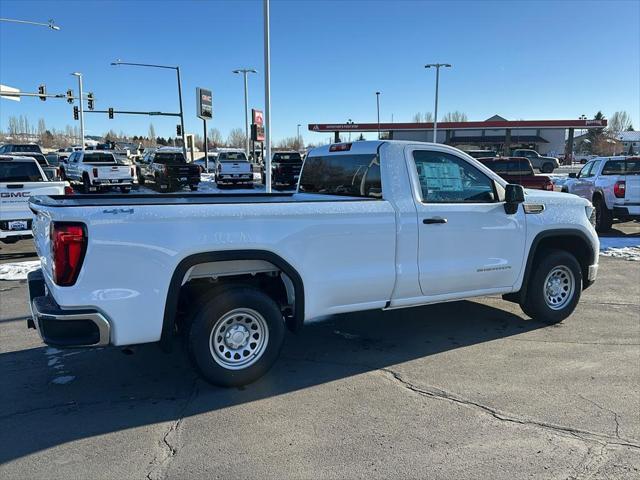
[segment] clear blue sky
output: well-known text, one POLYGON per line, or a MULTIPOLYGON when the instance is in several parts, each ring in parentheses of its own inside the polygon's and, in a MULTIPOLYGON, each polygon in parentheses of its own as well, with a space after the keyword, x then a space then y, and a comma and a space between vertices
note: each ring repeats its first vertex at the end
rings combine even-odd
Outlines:
MULTIPOLYGON (((451 62, 454 67, 441 75, 440 113, 457 110, 467 113, 470 120, 481 120, 497 113, 509 119, 562 119, 594 114, 599 108, 608 116, 618 109, 631 113, 634 127, 640 129, 640 1, 514 1, 510 2, 292 1, 271 0, 272 118, 274 140, 295 135, 298 122, 307 143, 327 139, 305 128, 312 122, 376 121, 375 90, 381 90, 381 120, 409 121, 416 112, 433 110, 434 72, 423 68, 427 62, 451 62)), ((250 78, 250 105, 262 108, 264 87, 262 8, 261 1, 53 1, 41 2, 0 0, 0 17, 46 21, 52 17, 63 29, 57 33, 41 27, 0 23, 0 83, 32 92, 44 81, 49 92, 64 92, 68 87, 77 90, 77 81, 68 73, 82 71, 86 90, 95 92, 98 109, 177 110, 175 78, 171 71, 109 66, 112 60, 180 65, 182 69, 187 131, 200 133, 203 125, 195 116, 195 86, 210 87, 214 93, 214 121, 209 123, 225 135, 234 127, 243 127, 244 117, 242 78, 230 71, 241 66, 254 66, 260 73, 250 78)), ((71 107, 64 101, 25 99, 19 103, 1 99, 0 104, 0 128, 6 129, 8 116, 24 114, 35 124, 40 117, 57 129, 73 123, 71 107)), ((119 116, 109 121, 104 114, 87 115, 87 134, 101 134, 110 129, 146 135, 151 119, 159 136, 175 136, 175 118, 119 116)))

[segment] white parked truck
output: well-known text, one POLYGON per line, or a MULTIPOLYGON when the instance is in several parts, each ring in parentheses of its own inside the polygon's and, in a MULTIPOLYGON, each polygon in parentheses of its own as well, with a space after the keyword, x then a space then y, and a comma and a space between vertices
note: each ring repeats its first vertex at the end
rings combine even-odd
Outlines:
POLYGON ((227 185, 241 185, 253 187, 253 173, 252 166, 244 152, 240 151, 224 151, 219 153, 215 160, 215 181, 218 186, 227 185))
POLYGON ((89 151, 74 151, 70 156, 60 167, 62 178, 71 182, 81 184, 84 193, 96 192, 100 190, 115 188, 119 188, 122 193, 129 193, 134 182, 135 170, 133 166, 119 164, 111 151, 89 151))
POLYGON ((287 328, 298 331, 306 321, 327 315, 375 309, 394 309, 495 294, 520 304, 526 314, 544 322, 560 322, 574 311, 582 291, 597 278, 599 241, 592 224, 594 211, 589 201, 567 194, 534 190, 512 185, 462 151, 444 145, 393 141, 370 141, 329 145, 311 150, 303 165, 297 193, 117 196, 39 197, 31 200, 36 248, 43 266, 28 277, 33 318, 29 320, 47 344, 58 346, 120 346, 158 341, 168 349, 176 332, 183 333, 196 368, 212 383, 229 386, 246 384, 262 376, 276 360, 287 328))
POLYGON ((640 157, 630 157, 618 156, 616 157, 598 157, 588 162, 577 174, 571 173, 563 186, 563 191, 574 194, 587 199, 593 203, 596 213, 596 231, 605 232, 611 229, 614 218, 624 221, 635 219, 640 219, 640 157))
POLYGON ((37 160, 31 157, 23 157, 13 155, 0 155, 0 240, 4 243, 13 243, 23 238, 27 238, 31 236, 32 215, 29 209, 29 198, 33 195, 64 195, 72 192, 67 183, 62 181, 50 181, 37 160))

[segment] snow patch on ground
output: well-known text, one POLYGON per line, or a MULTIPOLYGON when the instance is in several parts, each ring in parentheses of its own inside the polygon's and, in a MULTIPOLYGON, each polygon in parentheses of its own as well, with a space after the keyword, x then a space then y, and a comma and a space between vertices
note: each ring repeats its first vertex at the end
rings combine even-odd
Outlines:
POLYGON ((0 264, 0 280, 12 281, 21 280, 26 280, 28 273, 39 268, 40 266, 40 261, 26 261, 28 262, 23 262, 0 264))
POLYGON ((640 238, 638 237, 633 238, 619 237, 604 237, 600 239, 600 255, 608 257, 616 258, 631 261, 640 261, 640 238))

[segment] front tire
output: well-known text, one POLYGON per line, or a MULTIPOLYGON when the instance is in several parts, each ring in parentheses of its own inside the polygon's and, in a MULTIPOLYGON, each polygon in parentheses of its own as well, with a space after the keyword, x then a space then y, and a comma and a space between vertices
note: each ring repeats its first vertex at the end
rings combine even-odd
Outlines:
POLYGON ((552 173, 554 169, 553 164, 549 162, 542 164, 541 170, 540 168, 541 173, 552 173))
POLYGON ((219 386, 230 387, 245 385, 255 381, 267 372, 277 359, 284 340, 285 326, 283 316, 278 306, 271 298, 261 291, 252 287, 237 286, 231 287, 204 301, 198 308, 189 327, 187 343, 191 359, 202 376, 211 383, 219 386))
POLYGON ((576 258, 568 252, 561 250, 547 250, 540 256, 530 278, 525 299, 520 305, 525 314, 536 320, 551 324, 559 323, 573 313, 580 299, 582 288, 582 270, 576 258))

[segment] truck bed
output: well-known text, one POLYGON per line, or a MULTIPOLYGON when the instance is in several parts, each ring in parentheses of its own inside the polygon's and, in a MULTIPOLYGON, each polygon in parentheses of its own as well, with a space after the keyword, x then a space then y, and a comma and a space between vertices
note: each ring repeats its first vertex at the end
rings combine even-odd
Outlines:
POLYGON ((123 206, 160 205, 235 204, 268 203, 313 202, 356 201, 376 201, 377 199, 371 198, 328 195, 282 193, 263 193, 229 194, 213 193, 211 194, 149 194, 111 195, 93 194, 70 197, 60 195, 50 196, 38 196, 31 198, 31 203, 38 206, 55 207, 123 206))

